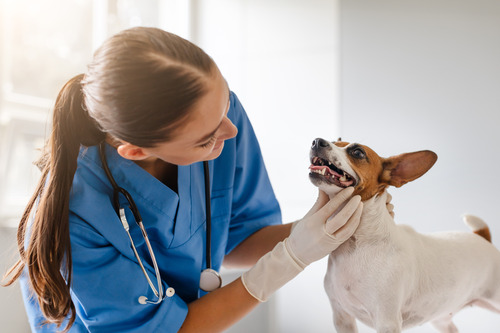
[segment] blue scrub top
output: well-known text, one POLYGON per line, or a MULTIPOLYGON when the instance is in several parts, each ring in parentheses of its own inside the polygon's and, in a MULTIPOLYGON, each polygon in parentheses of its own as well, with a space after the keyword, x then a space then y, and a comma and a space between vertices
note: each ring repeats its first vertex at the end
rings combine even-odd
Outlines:
MULTIPOLYGON (((138 303, 138 298, 143 295, 152 300, 156 300, 136 259, 129 240, 112 205, 113 189, 102 168, 97 145, 81 149, 70 195, 70 231, 73 268, 72 297, 78 317, 70 332, 175 332, 179 330, 187 314, 187 304, 204 295, 199 288, 200 273, 205 267, 205 240, 206 232, 204 175, 202 162, 178 167, 178 194, 136 164, 119 156, 114 148, 107 146, 107 161, 117 184, 131 194, 143 219, 161 274, 164 291, 169 287, 175 288, 175 294, 157 305, 138 303)), ((267 174, 256 137, 246 114, 236 95, 231 93, 228 116, 238 129, 238 136, 226 141, 222 154, 210 163, 212 221, 212 266, 218 270, 225 256, 242 241, 263 227, 281 223, 281 213, 267 174)), ((21 286, 31 327, 34 332, 56 332, 55 325, 42 325, 44 318, 35 299, 30 296, 26 274, 21 277, 21 286)), ((127 208, 127 217, 133 239, 151 280, 156 287, 155 272, 139 227, 134 222, 133 214, 127 208)), ((122 207, 127 207, 126 199, 121 198, 122 207)))

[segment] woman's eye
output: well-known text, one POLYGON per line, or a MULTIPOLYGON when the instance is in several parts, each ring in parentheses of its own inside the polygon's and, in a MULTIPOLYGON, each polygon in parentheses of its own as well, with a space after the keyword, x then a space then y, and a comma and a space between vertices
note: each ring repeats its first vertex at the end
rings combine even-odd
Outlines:
POLYGON ((207 148, 213 144, 216 140, 215 136, 213 136, 209 141, 199 146, 202 148, 207 148))
POLYGON ((351 151, 351 155, 356 158, 361 159, 365 158, 365 153, 362 149, 358 148, 356 149, 355 149, 351 151))

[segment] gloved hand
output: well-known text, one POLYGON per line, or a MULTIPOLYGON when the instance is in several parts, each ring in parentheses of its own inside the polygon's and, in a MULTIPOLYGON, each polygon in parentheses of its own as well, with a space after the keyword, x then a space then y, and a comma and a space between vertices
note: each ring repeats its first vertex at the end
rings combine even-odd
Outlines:
POLYGON ((289 232, 292 232, 299 222, 303 220, 303 219, 312 215, 315 213, 325 205, 329 200, 329 199, 328 195, 324 192, 320 190, 318 190, 318 198, 317 198, 315 203, 313 206, 305 216, 301 219, 291 223, 291 231, 289 232))
MULTIPOLYGON (((315 212, 313 212, 316 207, 314 206, 305 218, 298 223, 288 238, 284 240, 287 249, 290 254, 301 267, 304 268, 311 263, 324 257, 329 254, 348 239, 358 227, 363 206, 361 202, 360 196, 356 196, 347 201, 354 190, 350 187, 341 191, 321 208, 315 212), (338 211, 334 216, 330 216, 337 211, 338 211)), ((316 204, 321 204, 321 193, 316 204)))
POLYGON ((296 224, 288 238, 277 244, 273 250, 265 255, 248 271, 242 275, 242 281, 248 292, 255 298, 262 302, 267 300, 269 296, 302 271, 307 265, 328 255, 351 236, 359 225, 363 205, 360 201, 360 197, 356 196, 348 200, 353 192, 353 188, 345 188, 330 201, 323 203, 328 199, 320 194, 316 203, 308 214, 296 224))

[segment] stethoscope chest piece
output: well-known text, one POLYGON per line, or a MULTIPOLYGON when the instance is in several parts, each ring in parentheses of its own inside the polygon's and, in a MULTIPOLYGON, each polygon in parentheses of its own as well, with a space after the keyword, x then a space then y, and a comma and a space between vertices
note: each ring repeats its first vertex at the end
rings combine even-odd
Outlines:
POLYGON ((222 283, 222 280, 218 272, 212 269, 208 268, 202 271, 200 278, 200 289, 206 292, 211 292, 221 287, 222 283))

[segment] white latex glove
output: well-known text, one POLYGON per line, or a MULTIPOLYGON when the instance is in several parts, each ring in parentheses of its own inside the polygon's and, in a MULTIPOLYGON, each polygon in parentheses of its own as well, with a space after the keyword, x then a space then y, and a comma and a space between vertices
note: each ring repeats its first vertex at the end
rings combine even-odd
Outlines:
POLYGON ((291 231, 289 232, 292 232, 299 222, 305 218, 310 216, 315 213, 326 204, 329 200, 329 199, 328 195, 324 192, 320 190, 318 190, 318 198, 317 198, 315 203, 313 206, 305 216, 301 219, 291 223, 291 231))
POLYGON ((306 217, 298 223, 288 238, 284 242, 290 254, 303 269, 311 263, 324 257, 329 254, 348 239, 358 227, 363 206, 360 196, 354 196, 348 201, 354 190, 351 186, 340 192, 331 200, 318 210, 313 212, 317 204, 321 205, 321 196, 311 210, 312 214, 306 217), (332 214, 338 209, 341 208, 333 217, 332 214))
POLYGON ((351 236, 358 227, 363 206, 358 195, 349 200, 354 188, 348 188, 341 191, 331 200, 323 204, 325 198, 320 194, 316 203, 308 214, 296 224, 288 238, 278 243, 274 249, 265 255, 248 271, 242 275, 242 281, 247 290, 253 297, 262 302, 267 300, 269 296, 302 271, 307 265, 328 255, 351 236))

